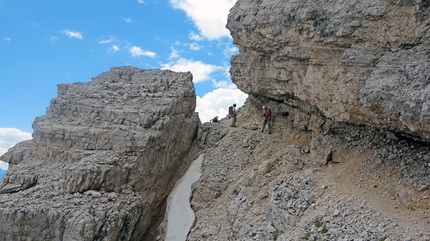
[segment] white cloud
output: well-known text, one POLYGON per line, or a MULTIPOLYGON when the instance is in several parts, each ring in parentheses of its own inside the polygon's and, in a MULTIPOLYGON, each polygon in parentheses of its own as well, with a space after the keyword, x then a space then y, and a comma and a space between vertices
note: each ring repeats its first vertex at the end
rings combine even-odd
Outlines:
POLYGON ((101 44, 108 44, 114 41, 115 41, 115 37, 110 36, 109 39, 105 39, 98 42, 101 44))
POLYGON ((81 33, 68 30, 64 30, 62 33, 66 34, 68 37, 72 38, 83 39, 83 37, 81 33))
POLYGON ((25 140, 33 139, 31 133, 24 132, 18 129, 14 128, 1 128, 0 126, 0 148, 9 148, 16 144, 16 143, 25 140))
POLYGON ((194 41, 202 41, 203 39, 204 38, 199 35, 193 32, 192 31, 189 35, 189 38, 194 41))
POLYGON ((6 148, 0 147, 0 156, 5 153, 6 153, 8 149, 6 148))
POLYGON ((48 37, 49 39, 52 43, 56 43, 56 40, 59 39, 55 36, 52 36, 48 37))
MULTIPOLYGON (((0 156, 5 153, 8 149, 12 147, 17 143, 26 140, 32 139, 32 137, 31 133, 24 132, 18 129, 14 128, 0 128, 0 156)), ((7 163, 4 163, 0 161, 0 168, 3 169, 7 169, 7 163)))
POLYGON ((236 88, 220 88, 206 94, 201 98, 197 96, 197 103, 196 110, 199 114, 200 119, 202 123, 207 122, 214 117, 217 116, 221 119, 226 117, 228 113, 228 107, 236 102, 237 108, 242 107, 248 95, 236 88))
POLYGON ((172 63, 162 64, 162 69, 168 69, 179 72, 185 72, 189 71, 192 72, 193 76, 193 82, 196 83, 205 81, 209 79, 210 79, 210 74, 211 74, 217 71, 221 71, 225 68, 219 66, 208 64, 206 64, 200 61, 194 61, 181 58, 176 61, 177 62, 172 63))
POLYGON ((194 23, 200 31, 203 36, 210 40, 218 39, 224 37, 230 37, 229 31, 226 28, 227 18, 229 11, 234 5, 236 2, 236 0, 169 0, 171 5, 175 8, 185 11, 187 15, 191 18, 194 23))
POLYGON ((223 54, 224 56, 229 58, 233 55, 237 55, 239 53, 239 49, 235 46, 229 46, 225 48, 223 52, 223 54))
POLYGON ((129 49, 129 53, 130 53, 132 57, 139 57, 143 56, 154 57, 156 56, 156 53, 150 51, 146 51, 136 46, 134 46, 129 49))
POLYGON ((212 83, 215 88, 224 88, 233 89, 237 87, 232 83, 228 81, 220 81, 212 80, 212 83))
POLYGON ((178 51, 178 50, 173 47, 171 47, 171 53, 169 57, 169 60, 175 59, 180 57, 178 51))
MULTIPOLYGON (((0 162, 0 169, 7 170, 9 165, 8 163, 1 161, 0 162)), ((1 148, 0 150, 1 152, 1 148)))
POLYGON ((9 42, 13 39, 9 37, 5 37, 2 39, 6 42, 9 42))
POLYGON ((124 18, 125 22, 130 23, 132 22, 132 19, 130 18, 125 18, 125 20, 124 18))
POLYGON ((120 49, 118 45, 115 45, 111 46, 108 50, 108 52, 109 54, 118 52, 119 50, 120 52, 120 49))
POLYGON ((142 4, 146 2, 143 0, 138 0, 138 2, 142 4))
POLYGON ((189 43, 189 48, 194 51, 196 51, 200 50, 200 49, 202 46, 196 43, 191 43, 190 45, 189 43))

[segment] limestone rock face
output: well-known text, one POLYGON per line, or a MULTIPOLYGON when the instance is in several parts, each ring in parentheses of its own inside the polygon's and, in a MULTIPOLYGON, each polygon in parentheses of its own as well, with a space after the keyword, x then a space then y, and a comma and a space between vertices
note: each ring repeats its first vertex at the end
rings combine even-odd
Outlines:
POLYGON ((9 163, 9 169, 0 187, 0 240, 140 240, 151 225, 170 189, 170 185, 181 165, 188 165, 184 158, 188 153, 195 138, 200 121, 195 110, 196 100, 191 72, 178 73, 167 70, 144 70, 132 67, 115 67, 85 83, 63 84, 58 85, 58 96, 52 100, 45 116, 37 117, 33 124, 34 131, 32 140, 19 143, 0 158, 9 163))
POLYGON ((239 0, 230 11, 227 27, 240 50, 240 54, 231 58, 232 66, 230 72, 234 82, 240 89, 251 95, 268 97, 276 101, 297 100, 306 102, 334 121, 368 125, 372 127, 394 130, 426 140, 430 140, 430 100, 429 96, 430 70, 430 5, 428 1, 398 1, 376 0, 368 1, 346 0, 304 0, 270 1, 239 0))

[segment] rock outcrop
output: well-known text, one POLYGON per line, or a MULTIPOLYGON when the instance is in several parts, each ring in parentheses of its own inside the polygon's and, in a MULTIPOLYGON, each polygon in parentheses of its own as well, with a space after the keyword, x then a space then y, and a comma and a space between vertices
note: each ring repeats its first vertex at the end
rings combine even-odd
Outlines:
POLYGON ((2 160, 10 164, 9 169, 0 187, 0 241, 23 240, 140 240, 151 235, 147 232, 153 225, 157 216, 165 212, 161 209, 173 183, 190 162, 186 157, 197 134, 197 129, 200 121, 195 111, 196 99, 191 73, 178 73, 167 70, 143 70, 131 67, 117 67, 94 78, 88 83, 58 84, 58 96, 52 100, 45 116, 37 117, 33 124, 34 131, 32 140, 19 143, 2 156, 2 160))
POLYGON ((250 96, 244 106, 238 111, 237 128, 228 128, 228 120, 221 120, 221 125, 205 124, 200 129, 198 141, 206 151, 200 180, 196 184, 192 205, 196 213, 196 222, 187 239, 191 241, 204 240, 278 240, 286 241, 309 240, 430 240, 430 208, 429 197, 430 169, 429 81, 430 71, 430 5, 428 1, 293 0, 283 1, 239 0, 230 11, 227 26, 241 53, 232 57, 230 70, 234 83, 250 96), (261 133, 261 105, 271 107, 273 115, 273 134, 261 133))
POLYGON ((309 0, 265 1, 239 0, 230 12, 227 27, 240 50, 240 54, 232 58, 231 74, 234 82, 244 92, 256 96, 263 96, 297 106, 304 105, 312 107, 314 111, 334 121, 365 125, 393 131, 429 142, 430 138, 430 100, 429 96, 430 56, 430 5, 428 1, 401 1, 378 0, 371 1, 343 0, 309 0), (301 104, 293 103, 300 100, 301 104))

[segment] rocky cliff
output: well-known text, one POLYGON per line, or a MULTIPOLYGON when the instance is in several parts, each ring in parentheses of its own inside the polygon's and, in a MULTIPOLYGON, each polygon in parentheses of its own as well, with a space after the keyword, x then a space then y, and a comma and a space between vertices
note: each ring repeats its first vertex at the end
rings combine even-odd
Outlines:
POLYGON ((33 124, 34 131, 32 140, 20 143, 3 155, 2 160, 10 163, 10 167, 0 187, 0 241, 22 240, 138 240, 151 235, 147 233, 155 221, 171 188, 172 184, 190 163, 186 157, 195 138, 200 121, 195 110, 196 100, 191 73, 177 73, 166 70, 143 70, 131 67, 120 67, 101 74, 88 83, 58 84, 58 96, 51 101, 45 116, 37 117, 33 124))
POLYGON ((204 154, 201 177, 195 185, 191 202, 196 218, 186 240, 283 240, 287 241, 308 240, 430 240, 430 145, 428 94, 430 43, 430 5, 428 1, 390 0, 357 1, 353 0, 277 0, 263 1, 239 0, 230 12, 227 26, 241 53, 232 57, 231 75, 238 87, 250 95, 244 107, 238 110, 237 128, 230 127, 230 119, 222 119, 220 124, 208 123, 200 125, 195 112, 195 96, 190 74, 167 71, 145 71, 130 67, 116 68, 93 79, 91 83, 59 85, 58 97, 53 100, 46 115, 35 119, 33 140, 20 143, 1 157, 12 165, 0 188, 0 240, 155 240, 154 230, 166 196, 174 182, 197 154, 204 154), (273 133, 261 132, 261 105, 271 107, 273 115, 273 133))
POLYGON ((230 73, 235 84, 250 96, 238 115, 237 128, 228 127, 229 120, 221 120, 221 125, 205 124, 200 128, 199 142, 206 151, 202 167, 202 175, 197 184, 191 204, 196 212, 196 223, 186 240, 280 240, 287 241, 310 240, 430 240, 430 203, 429 198, 430 168, 429 81, 430 71, 430 1, 350 0, 239 0, 230 11, 227 26, 241 53, 232 57, 230 73), (273 134, 261 133, 262 105, 270 107, 273 113, 273 134))
POLYGON ((239 0, 230 12, 227 26, 241 53, 232 59, 231 75, 237 86, 246 93, 257 96, 265 96, 280 102, 310 106, 314 111, 337 122, 342 122, 368 125, 372 127, 390 130, 421 139, 430 140, 429 64, 430 60, 430 5, 428 1, 388 0, 359 1, 353 0, 309 0, 265 1, 239 0))

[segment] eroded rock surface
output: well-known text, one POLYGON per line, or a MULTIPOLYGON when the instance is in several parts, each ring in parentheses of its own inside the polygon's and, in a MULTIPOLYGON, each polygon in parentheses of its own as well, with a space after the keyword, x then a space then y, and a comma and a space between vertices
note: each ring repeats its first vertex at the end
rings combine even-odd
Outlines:
POLYGON ((240 50, 240 54, 232 58, 232 66, 230 72, 235 83, 244 92, 257 96, 264 96, 280 101, 300 100, 314 107, 325 116, 338 122, 346 122, 393 130, 429 141, 430 137, 429 79, 430 73, 430 5, 428 1, 397 1, 377 0, 373 1, 339 0, 325 0, 319 1, 309 0, 265 1, 239 0, 230 12, 227 27, 240 50))
POLYGON ((430 208, 428 184, 430 180, 430 141, 429 108, 430 9, 429 1, 402 1, 310 0, 264 1, 238 0, 230 12, 227 27, 240 51, 239 55, 232 57, 231 75, 235 84, 250 96, 244 106, 238 111, 237 128, 229 128, 229 120, 223 118, 220 125, 210 124, 203 125, 198 136, 200 145, 206 150, 201 179, 197 182, 192 201, 197 220, 187 240, 401 240, 430 240, 429 226, 430 208), (273 134, 261 133, 261 105, 273 109, 273 134))
POLYGON ((188 241, 209 240, 220 241, 229 240, 248 241, 349 240, 415 240, 426 241, 430 240, 430 195, 428 183, 430 183, 430 146, 407 139, 397 138, 390 132, 349 124, 340 124, 332 127, 326 132, 318 132, 301 128, 309 125, 309 119, 302 117, 308 115, 297 108, 286 107, 281 103, 264 99, 249 97, 244 107, 238 110, 237 128, 230 127, 231 120, 222 119, 220 124, 206 123, 201 126, 198 137, 198 141, 205 153, 200 180, 196 184, 191 203, 196 215, 195 224, 187 238, 188 241), (285 116, 282 112, 274 111, 273 134, 261 133, 262 114, 261 107, 264 104, 274 109, 288 111, 289 115, 285 116))
POLYGON ((139 240, 150 235, 147 231, 155 222, 154 217, 163 213, 160 209, 171 188, 172 182, 190 162, 186 157, 197 134, 197 128, 200 121, 195 111, 196 100, 191 72, 178 73, 167 70, 144 70, 132 67, 115 67, 85 83, 63 84, 58 85, 58 96, 52 100, 45 116, 37 117, 33 124, 34 131, 32 140, 19 143, 2 156, 2 160, 10 164, 9 169, 0 187, 0 241, 20 240, 139 240))

